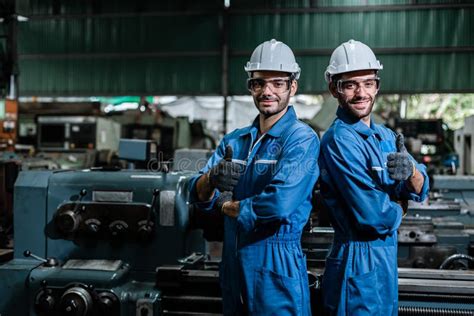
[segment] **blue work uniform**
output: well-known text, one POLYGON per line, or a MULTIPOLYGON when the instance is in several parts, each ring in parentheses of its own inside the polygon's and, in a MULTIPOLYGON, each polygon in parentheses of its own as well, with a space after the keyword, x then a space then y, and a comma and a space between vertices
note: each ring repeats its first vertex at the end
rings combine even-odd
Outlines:
POLYGON ((391 152, 396 152, 395 133, 382 125, 374 124, 372 119, 369 127, 360 120, 353 118, 345 109, 338 107, 337 118, 325 134, 321 143, 321 155, 319 159, 321 171, 321 192, 329 212, 330 219, 335 232, 332 248, 327 258, 322 286, 325 309, 332 315, 397 315, 398 309, 397 234, 397 230, 402 220, 402 210, 396 200, 406 200, 423 201, 427 196, 429 184, 425 166, 414 161, 416 168, 424 175, 424 184, 420 194, 415 194, 407 189, 405 181, 395 181, 390 178, 386 167, 387 155, 391 152))
MULTIPOLYGON (((319 174, 317 158, 319 153, 319 139, 311 128, 297 119, 293 106, 289 106, 287 112, 262 136, 258 137, 259 129, 258 116, 252 125, 232 132, 226 135, 200 174, 204 174, 221 160, 228 145, 233 148, 233 162, 239 163, 245 166, 245 171, 234 190, 234 199, 240 201, 240 215, 236 218, 224 216, 224 235, 222 260, 220 266, 220 278, 223 300, 224 315, 310 315, 310 306, 306 262, 305 256, 302 252, 300 240, 303 228, 307 221, 312 207, 311 200, 313 188, 319 174)), ((212 201, 195 203, 203 210, 212 211, 216 199, 220 193, 217 189, 212 201)), ((197 202, 196 184, 199 174, 191 182, 191 202, 197 202)))

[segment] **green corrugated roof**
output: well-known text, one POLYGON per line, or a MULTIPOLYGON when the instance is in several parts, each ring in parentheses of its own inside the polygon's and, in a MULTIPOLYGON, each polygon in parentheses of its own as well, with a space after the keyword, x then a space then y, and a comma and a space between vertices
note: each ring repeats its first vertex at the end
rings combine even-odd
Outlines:
MULTIPOLYGON (((30 21, 19 24, 18 46, 20 75, 20 95, 56 96, 97 95, 222 94, 221 18, 218 13, 223 1, 204 1, 201 6, 187 1, 157 1, 148 0, 138 3, 122 0, 115 2, 98 0, 79 7, 78 2, 45 0, 18 0, 19 11, 30 14, 30 21)), ((229 94, 247 94, 243 67, 255 46, 265 40, 276 38, 285 42, 293 48, 302 69, 299 93, 321 93, 327 90, 323 76, 331 51, 342 42, 354 38, 370 45, 384 65, 381 93, 474 92, 474 31, 474 5, 421 7, 405 6, 393 11, 393 5, 408 4, 403 0, 391 0, 385 11, 381 1, 371 0, 365 2, 368 6, 364 7, 351 0, 326 1, 253 1, 237 0, 232 2, 228 17, 229 59, 229 94), (269 13, 270 8, 290 8, 286 11, 269 13), (252 12, 252 4, 265 10, 252 12), (341 6, 327 11, 317 8, 341 6), (311 10, 290 11, 299 8, 310 8, 311 10)), ((442 3, 434 0, 420 0, 416 3, 442 3)), ((469 3, 461 0, 454 3, 469 3)))

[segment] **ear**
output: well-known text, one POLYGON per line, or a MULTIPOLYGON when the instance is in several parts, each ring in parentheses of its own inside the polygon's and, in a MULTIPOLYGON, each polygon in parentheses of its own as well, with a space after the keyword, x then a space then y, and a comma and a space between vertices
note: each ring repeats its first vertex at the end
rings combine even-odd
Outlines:
POLYGON ((292 80, 290 88, 290 96, 294 96, 297 90, 298 86, 298 84, 296 80, 292 80))
POLYGON ((338 93, 336 85, 335 86, 334 82, 330 82, 328 86, 328 88, 330 92, 334 98, 338 98, 339 93, 338 93))

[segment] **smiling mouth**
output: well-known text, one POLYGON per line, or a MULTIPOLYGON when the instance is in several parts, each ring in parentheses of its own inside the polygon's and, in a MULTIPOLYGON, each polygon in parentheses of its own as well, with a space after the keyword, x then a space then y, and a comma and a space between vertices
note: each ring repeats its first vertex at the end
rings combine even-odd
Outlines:
POLYGON ((350 103, 355 105, 360 104, 365 104, 370 102, 370 100, 359 100, 351 102, 350 103))
POLYGON ((367 100, 363 101, 351 102, 352 105, 354 109, 359 110, 365 110, 368 106, 369 102, 370 101, 367 100))

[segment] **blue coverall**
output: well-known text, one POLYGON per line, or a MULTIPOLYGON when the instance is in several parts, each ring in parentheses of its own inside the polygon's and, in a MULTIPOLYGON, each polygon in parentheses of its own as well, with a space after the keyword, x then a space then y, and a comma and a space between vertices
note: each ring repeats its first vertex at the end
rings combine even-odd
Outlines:
MULTIPOLYGON (((205 167, 199 173, 205 173, 222 159, 226 146, 230 145, 233 149, 233 161, 245 165, 245 171, 234 190, 234 199, 240 201, 240 215, 236 218, 224 217, 224 236, 222 260, 220 266, 220 279, 223 298, 224 315, 238 315, 246 313, 253 315, 310 315, 309 291, 305 256, 302 252, 300 241, 303 228, 307 221, 311 210, 311 197, 313 188, 319 174, 317 158, 319 153, 319 139, 312 129, 297 119, 293 106, 289 106, 286 114, 265 134, 258 139, 259 124, 258 117, 251 126, 236 130, 225 136, 205 167)), ((202 209, 211 211, 219 193, 216 189, 216 193, 210 202, 200 202, 195 204, 202 209)), ((196 175, 191 184, 191 202, 197 202, 196 183, 200 175, 196 175)))
POLYGON ((396 201, 402 199, 406 200, 423 201, 428 193, 429 183, 425 165, 416 164, 416 168, 424 175, 424 183, 420 194, 409 192, 404 181, 394 181, 389 177, 386 165, 388 152, 396 152, 395 133, 383 126, 372 122, 369 127, 361 121, 353 118, 339 106, 336 119, 321 141, 321 155, 319 160, 321 172, 321 192, 329 212, 330 220, 335 231, 334 241, 330 252, 326 260, 326 265, 322 284, 324 305, 331 315, 381 315, 386 316, 398 314, 397 231, 402 219, 402 209, 396 201))

